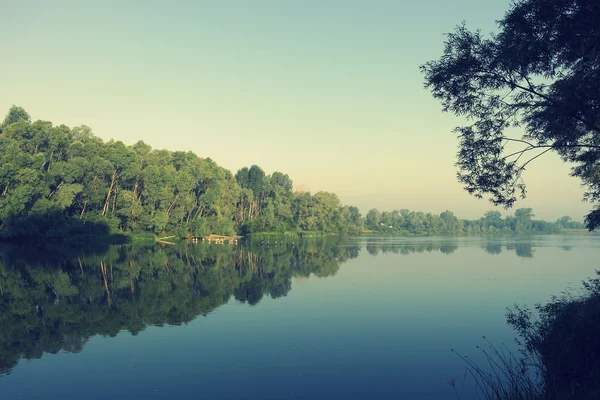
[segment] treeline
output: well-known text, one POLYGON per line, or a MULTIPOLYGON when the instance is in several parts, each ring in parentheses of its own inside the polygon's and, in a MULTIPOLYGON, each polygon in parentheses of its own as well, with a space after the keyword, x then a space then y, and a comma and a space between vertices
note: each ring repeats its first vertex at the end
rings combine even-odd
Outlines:
POLYGON ((80 221, 99 230, 104 223, 111 231, 136 231, 167 232, 183 236, 189 235, 204 236, 213 233, 229 235, 260 231, 281 232, 288 230, 300 230, 358 234, 362 229, 362 219, 358 208, 342 205, 338 197, 331 193, 293 193, 291 178, 279 171, 267 176, 260 167, 243 168, 234 175, 208 158, 200 158, 191 152, 155 150, 141 141, 131 146, 115 141, 104 142, 84 126, 72 128, 43 121, 31 122, 29 115, 21 108, 12 106, 1 126, 0 145, 0 231, 4 236, 49 235, 60 236, 73 229, 73 221, 80 221))
POLYGON ((568 216, 562 217, 553 223, 545 221, 533 219, 534 215, 531 208, 516 209, 514 215, 503 218, 499 211, 487 211, 484 216, 477 220, 460 220, 450 211, 445 211, 438 215, 427 213, 410 211, 405 209, 388 212, 380 212, 376 209, 369 210, 365 219, 365 228, 373 232, 388 234, 412 234, 425 235, 451 233, 477 234, 482 233, 558 233, 566 229, 585 229, 584 224, 574 221, 568 216))
POLYGON ((315 231, 354 235, 363 233, 364 228, 381 233, 412 234, 503 232, 555 232, 567 226, 536 221, 525 215, 503 220, 494 211, 479 221, 460 221, 449 211, 436 215, 403 210, 383 213, 373 210, 363 219, 357 207, 343 205, 335 194, 326 192, 310 193, 293 191, 293 181, 285 174, 277 171, 268 176, 258 165, 241 169, 234 175, 208 158, 201 158, 191 152, 155 150, 141 141, 129 146, 114 140, 106 142, 97 137, 85 126, 71 128, 39 120, 32 123, 29 115, 23 108, 12 106, 0 128, 0 236, 4 238, 34 236, 61 238, 74 233, 141 232, 166 233, 182 236, 231 235, 258 232, 315 231))
POLYGON ((210 245, 161 246, 138 244, 111 246, 99 250, 74 251, 66 248, 36 251, 32 246, 0 247, 0 374, 9 373, 19 360, 40 358, 45 353, 56 353, 60 351, 80 352, 90 337, 97 335, 114 336, 125 329, 135 335, 147 326, 179 325, 191 321, 200 315, 205 316, 233 298, 240 302, 255 306, 263 297, 279 298, 287 295, 292 287, 292 278, 325 277, 336 274, 342 263, 359 255, 360 245, 339 245, 338 241, 308 240, 294 247, 263 247, 259 248, 210 245))

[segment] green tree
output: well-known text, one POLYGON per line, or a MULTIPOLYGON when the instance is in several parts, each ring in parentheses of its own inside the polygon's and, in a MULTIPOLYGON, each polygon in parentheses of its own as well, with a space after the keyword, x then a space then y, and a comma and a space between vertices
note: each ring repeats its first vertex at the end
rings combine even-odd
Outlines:
POLYGON ((504 221, 502 220, 502 216, 500 212, 496 211, 489 211, 484 214, 484 216, 482 222, 486 227, 493 227, 496 229, 502 229, 504 226, 504 221))
POLYGON ((376 209, 373 209, 369 210, 366 216, 365 222, 365 226, 369 229, 374 230, 378 229, 380 222, 381 215, 380 212, 376 209))
POLYGON ((525 198, 526 188, 522 175, 528 165, 539 156, 551 151, 558 153, 563 160, 574 165, 572 174, 580 178, 589 189, 585 198, 593 203, 595 208, 586 217, 587 228, 593 229, 600 224, 600 115, 597 111, 600 100, 600 29, 600 2, 588 0, 524 0, 513 2, 509 10, 499 22, 499 32, 486 37, 479 32, 468 30, 464 24, 447 36, 443 55, 437 60, 428 62, 420 68, 425 76, 425 85, 442 104, 444 110, 467 118, 470 124, 456 128, 460 143, 457 165, 459 169, 458 177, 468 192, 478 197, 489 195, 492 203, 509 207, 513 205, 518 195, 525 198), (507 132, 510 127, 522 127, 524 135, 513 137, 507 132))
POLYGON ((533 213, 531 208, 522 208, 516 210, 514 217, 516 221, 516 226, 515 230, 518 232, 521 232, 530 230, 532 226, 533 213))
POLYGON ((0 126, 0 133, 5 128, 11 124, 20 121, 24 121, 29 124, 31 121, 30 115, 21 107, 13 105, 9 110, 4 120, 0 126))
POLYGON ((456 232, 460 230, 460 224, 458 219, 452 212, 447 210, 448 211, 441 212, 440 217, 443 222, 446 231, 449 232, 456 232))

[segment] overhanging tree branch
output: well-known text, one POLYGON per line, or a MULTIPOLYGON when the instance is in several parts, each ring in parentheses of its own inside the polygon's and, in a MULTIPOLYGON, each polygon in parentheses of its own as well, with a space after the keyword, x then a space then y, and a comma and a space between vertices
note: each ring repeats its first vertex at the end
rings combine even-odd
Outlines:
MULTIPOLYGON (((470 194, 480 197, 486 192, 493 203, 510 206, 515 202, 514 193, 517 186, 524 194, 525 185, 519 181, 523 172, 530 163, 552 150, 556 151, 565 161, 575 164, 572 175, 580 178, 594 193, 600 193, 600 179, 591 179, 594 171, 600 171, 600 45, 600 2, 577 0, 552 1, 542 0, 523 0, 513 3, 499 24, 500 32, 485 39, 479 31, 469 31, 464 24, 457 27, 455 32, 448 35, 442 57, 424 64, 421 69, 425 75, 425 86, 442 104, 444 110, 474 121, 473 126, 456 128, 461 133, 457 165, 459 169, 458 177, 470 194), (527 134, 521 139, 503 137, 503 130, 511 126, 524 126, 527 134), (541 152, 519 165, 523 156, 538 148, 541 152), (508 142, 522 144, 521 149, 505 149, 508 142)), ((600 204, 596 204, 596 209, 586 217, 590 230, 600 225, 600 204)), ((598 203, 599 196, 590 200, 598 203)))

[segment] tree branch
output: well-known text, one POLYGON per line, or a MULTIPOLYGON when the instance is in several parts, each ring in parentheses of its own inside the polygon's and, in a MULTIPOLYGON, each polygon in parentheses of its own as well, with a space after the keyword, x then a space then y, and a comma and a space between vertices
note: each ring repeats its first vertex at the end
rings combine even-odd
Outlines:
POLYGON ((527 144, 527 145, 532 147, 536 147, 537 146, 527 141, 521 139, 517 139, 505 137, 501 138, 504 140, 510 141, 523 143, 527 144))
MULTIPOLYGON (((527 92, 535 95, 547 101, 552 105, 557 107, 564 108, 564 105, 560 105, 556 103, 553 99, 546 95, 537 91, 526 76, 521 75, 528 83, 529 87, 522 86, 518 83, 510 81, 496 74, 492 74, 492 76, 501 81, 509 85, 520 89, 527 92)), ((594 130, 600 133, 600 128, 589 122, 585 119, 578 116, 576 114, 570 113, 569 116, 582 123, 588 127, 589 129, 594 130)))
POLYGON ((526 166, 530 163, 536 159, 540 157, 551 150, 552 150, 552 147, 548 148, 539 154, 538 154, 527 161, 521 166, 519 167, 518 172, 520 175, 520 172, 524 171, 526 166))
POLYGON ((511 157, 519 154, 521 155, 526 152, 529 151, 539 148, 541 147, 529 147, 513 153, 512 153, 506 156, 502 157, 502 160, 505 160, 511 157))

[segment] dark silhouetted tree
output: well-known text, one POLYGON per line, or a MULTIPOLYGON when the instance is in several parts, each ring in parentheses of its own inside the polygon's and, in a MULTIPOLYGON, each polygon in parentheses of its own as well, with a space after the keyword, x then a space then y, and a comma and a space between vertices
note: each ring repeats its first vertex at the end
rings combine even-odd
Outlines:
POLYGON ((565 161, 573 164, 572 175, 578 177, 588 189, 585 198, 596 206, 585 218, 589 230, 600 226, 600 88, 600 3, 596 0, 523 0, 513 2, 509 10, 499 22, 499 32, 486 37, 478 31, 469 31, 464 24, 447 36, 444 53, 440 58, 424 64, 421 69, 425 76, 425 85, 442 104, 443 110, 467 118, 468 124, 455 129, 461 143, 458 155, 458 177, 468 192, 480 198, 487 194, 495 205, 512 206, 518 196, 525 197, 527 189, 521 175, 533 160, 551 151, 558 153, 565 161), (509 136, 508 128, 522 128, 523 135, 515 137, 509 136))

